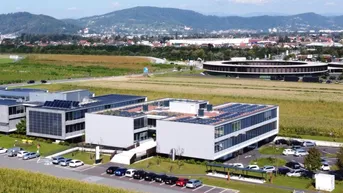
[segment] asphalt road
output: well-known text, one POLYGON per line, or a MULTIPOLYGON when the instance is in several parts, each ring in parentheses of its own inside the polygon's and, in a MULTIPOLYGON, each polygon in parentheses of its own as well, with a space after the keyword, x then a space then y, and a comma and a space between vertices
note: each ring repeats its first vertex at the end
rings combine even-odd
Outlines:
POLYGON ((28 171, 38 172, 63 178, 68 178, 91 183, 95 183, 109 186, 117 188, 121 188, 136 191, 142 192, 159 193, 167 193, 186 192, 203 193, 233 193, 237 192, 232 190, 206 185, 204 185, 195 189, 190 189, 178 187, 174 185, 169 185, 153 182, 149 182, 142 180, 135 180, 130 178, 124 177, 119 177, 111 175, 107 175, 105 171, 107 167, 106 165, 95 166, 89 165, 85 165, 77 168, 63 167, 56 165, 48 164, 47 160, 43 158, 41 159, 23 160, 16 157, 9 157, 5 154, 0 154, 0 167, 6 168, 19 169, 30 170, 28 171))

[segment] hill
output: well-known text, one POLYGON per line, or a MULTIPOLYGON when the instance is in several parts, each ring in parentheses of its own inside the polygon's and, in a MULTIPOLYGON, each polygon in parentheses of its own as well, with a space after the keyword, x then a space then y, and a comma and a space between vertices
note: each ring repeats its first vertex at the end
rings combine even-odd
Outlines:
POLYGON ((60 20, 54 18, 49 16, 43 15, 37 15, 25 12, 17 12, 19 13, 0 14, 0 34, 16 33, 21 34, 19 33, 42 34, 75 34, 80 28, 79 26, 60 20))
POLYGON ((73 22, 98 30, 107 30, 115 28, 156 28, 173 29, 187 26, 197 30, 216 30, 239 29, 266 30, 270 28, 276 28, 284 30, 299 30, 322 29, 342 29, 343 25, 342 16, 330 17, 323 16, 313 13, 308 13, 286 16, 260 16, 248 17, 230 16, 224 17, 203 15, 194 11, 171 8, 145 7, 135 7, 133 8, 125 9, 105 14, 83 18, 73 22))

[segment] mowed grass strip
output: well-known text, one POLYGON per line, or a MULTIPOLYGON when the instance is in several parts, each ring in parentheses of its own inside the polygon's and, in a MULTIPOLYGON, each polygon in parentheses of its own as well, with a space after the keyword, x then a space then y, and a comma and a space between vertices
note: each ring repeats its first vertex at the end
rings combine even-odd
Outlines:
POLYGON ((10 169, 0 168, 0 192, 3 193, 40 193, 103 193, 134 193, 131 191, 120 189, 116 189, 105 186, 87 183, 74 180, 66 179, 59 178, 51 176, 38 173, 30 172, 22 170, 16 170, 10 169))
MULTIPOLYGON (((91 165, 95 163, 95 153, 79 151, 78 151, 63 155, 63 157, 68 158, 79 160, 83 161, 86 165, 87 164, 91 165)), ((104 155, 102 154, 101 156, 102 160, 103 158, 102 163, 108 163, 110 160, 110 156, 108 155, 104 155)))

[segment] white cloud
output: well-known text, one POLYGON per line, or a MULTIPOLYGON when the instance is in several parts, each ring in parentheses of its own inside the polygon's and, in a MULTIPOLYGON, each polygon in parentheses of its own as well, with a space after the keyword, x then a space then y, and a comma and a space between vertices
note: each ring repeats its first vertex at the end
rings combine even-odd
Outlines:
POLYGON ((272 1, 270 0, 228 0, 231 2, 242 4, 262 4, 272 1))
POLYGON ((120 3, 118 2, 113 2, 112 1, 111 6, 115 8, 120 7, 120 3))

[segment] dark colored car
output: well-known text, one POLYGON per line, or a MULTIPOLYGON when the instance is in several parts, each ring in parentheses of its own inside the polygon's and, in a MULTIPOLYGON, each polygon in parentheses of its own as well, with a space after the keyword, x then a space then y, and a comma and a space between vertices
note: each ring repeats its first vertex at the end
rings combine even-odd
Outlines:
POLYGON ((289 145, 290 142, 288 140, 284 139, 279 139, 275 141, 275 144, 278 145, 289 145))
POLYGON ((28 84, 32 84, 36 82, 34 80, 30 80, 26 83, 28 84))
POLYGON ((300 169, 301 167, 301 165, 299 163, 295 162, 288 162, 288 164, 287 162, 285 166, 290 168, 293 169, 300 169))
POLYGON ((42 81, 40 82, 44 84, 48 82, 45 80, 40 80, 42 81))
POLYGON ((290 140, 289 143, 290 146, 302 146, 303 143, 297 140, 290 140))
POLYGON ((144 179, 146 180, 144 181, 153 181, 155 178, 156 174, 154 173, 150 173, 146 174, 146 175, 144 179))
POLYGON ((107 174, 114 174, 114 172, 118 169, 120 168, 115 166, 110 166, 106 171, 107 174))
POLYGON ((127 170, 126 168, 117 168, 119 169, 115 170, 114 174, 117 176, 124 176, 127 170))
POLYGON ((176 186, 185 187, 187 183, 189 180, 190 179, 187 179, 181 178, 176 181, 176 186))
POLYGON ((278 168, 277 173, 282 175, 286 175, 287 173, 291 171, 290 169, 285 167, 280 167, 282 168, 278 168))
POLYGON ((142 170, 139 170, 137 171, 133 174, 133 179, 135 179, 139 180, 144 179, 147 174, 148 173, 142 170))
POLYGON ((154 179, 156 183, 157 182, 161 183, 165 182, 165 180, 169 177, 167 175, 163 174, 158 174, 160 175, 156 175, 154 179))
POLYGON ((166 178, 164 182, 166 183, 164 184, 172 185, 176 184, 176 183, 178 180, 178 178, 173 176, 170 176, 166 178))

